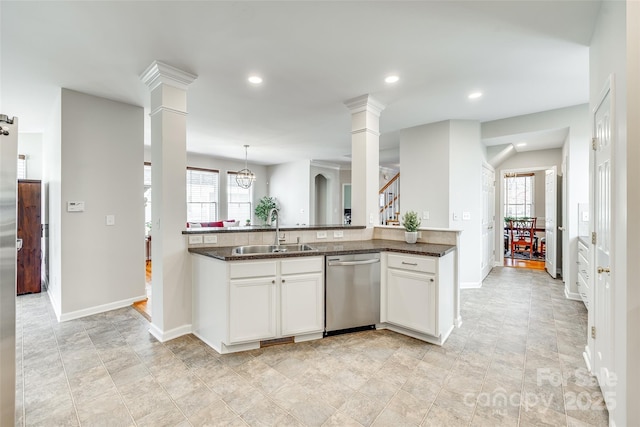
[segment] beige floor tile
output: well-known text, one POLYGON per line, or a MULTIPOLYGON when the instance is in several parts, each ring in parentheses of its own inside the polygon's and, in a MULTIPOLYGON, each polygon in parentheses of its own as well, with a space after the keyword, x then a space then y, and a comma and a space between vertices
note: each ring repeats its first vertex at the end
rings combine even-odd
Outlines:
POLYGON ((382 402, 371 398, 361 393, 354 393, 342 406, 339 410, 355 420, 365 426, 371 425, 375 419, 382 411, 386 407, 386 402, 382 402))

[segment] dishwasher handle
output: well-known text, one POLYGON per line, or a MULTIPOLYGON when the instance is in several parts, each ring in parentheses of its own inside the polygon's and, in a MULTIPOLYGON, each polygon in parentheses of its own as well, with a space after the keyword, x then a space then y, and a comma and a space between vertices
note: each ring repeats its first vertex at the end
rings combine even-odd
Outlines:
POLYGON ((376 258, 371 258, 373 259, 362 260, 350 261, 328 260, 328 266, 345 266, 362 265, 378 263, 380 262, 380 259, 376 258))

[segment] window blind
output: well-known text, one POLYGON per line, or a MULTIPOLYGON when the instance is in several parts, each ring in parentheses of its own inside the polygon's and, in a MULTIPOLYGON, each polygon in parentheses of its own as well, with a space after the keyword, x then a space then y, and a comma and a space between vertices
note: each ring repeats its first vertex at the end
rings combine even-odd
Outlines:
POLYGON ((218 212, 217 208, 219 199, 219 172, 216 170, 212 170, 188 167, 186 172, 187 174, 187 222, 209 222, 217 220, 218 212))

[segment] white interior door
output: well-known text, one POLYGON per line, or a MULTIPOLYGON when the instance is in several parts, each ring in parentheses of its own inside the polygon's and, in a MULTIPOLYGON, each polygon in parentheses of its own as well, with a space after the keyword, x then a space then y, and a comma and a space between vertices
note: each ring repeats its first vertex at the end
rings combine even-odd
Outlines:
POLYGON ((557 200, 556 196, 557 182, 557 167, 545 171, 545 260, 545 269, 553 278, 557 277, 556 255, 557 251, 557 220, 556 216, 557 212, 557 200))
POLYGON ((594 252, 595 265, 594 296, 594 322, 596 335, 594 342, 595 357, 594 366, 596 374, 605 397, 609 395, 613 381, 611 377, 613 369, 613 333, 612 320, 613 314, 612 285, 610 269, 611 243, 611 137, 612 133, 611 100, 611 90, 609 86, 594 113, 594 213, 594 226, 596 237, 594 252))
POLYGON ((482 238, 482 245, 483 249, 482 264, 482 278, 484 279, 491 270, 495 263, 495 174, 494 170, 483 164, 483 180, 482 184, 483 192, 482 238))

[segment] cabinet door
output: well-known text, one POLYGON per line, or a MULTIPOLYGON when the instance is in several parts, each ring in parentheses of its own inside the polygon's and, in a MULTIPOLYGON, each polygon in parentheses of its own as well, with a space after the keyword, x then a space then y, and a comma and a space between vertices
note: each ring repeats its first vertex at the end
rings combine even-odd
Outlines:
POLYGON ((436 284, 434 275, 394 269, 390 268, 387 271, 387 291, 386 318, 388 322, 420 332, 435 336, 439 335, 437 328, 436 284))
POLYGON ((312 274, 292 275, 283 275, 281 279, 281 327, 283 336, 290 336, 304 333, 321 332, 324 328, 324 305, 323 278, 322 273, 310 273, 312 274))
POLYGON ((276 292, 275 277, 230 280, 229 311, 229 344, 276 338, 276 292))

